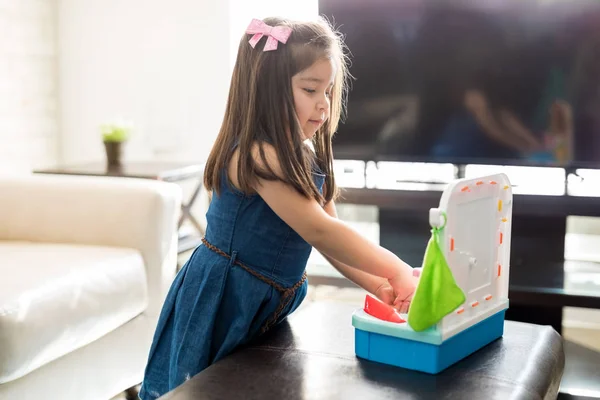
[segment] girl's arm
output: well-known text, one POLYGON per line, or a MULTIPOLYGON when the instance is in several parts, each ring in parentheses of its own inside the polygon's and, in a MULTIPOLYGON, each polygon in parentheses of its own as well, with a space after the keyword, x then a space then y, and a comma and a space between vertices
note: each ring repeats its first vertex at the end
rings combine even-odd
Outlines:
MULTIPOLYGON (((409 289, 406 293, 397 294, 387 279, 372 275, 342 263, 326 255, 323 255, 330 264, 340 272, 343 276, 352 281, 385 303, 393 306, 401 312, 408 312, 409 304, 405 303, 406 296, 411 293, 409 289)), ((412 277, 415 288, 420 275, 420 268, 414 268, 412 277)), ((409 283, 405 286, 409 287, 409 283)))
MULTIPOLYGON (((386 285, 389 285, 388 280, 378 276, 370 274, 345 264, 325 254, 323 255, 329 263, 345 277, 372 294, 376 296, 379 289, 386 285)), ((338 219, 337 211, 333 200, 325 205, 324 209, 327 214, 332 217, 338 219)))
POLYGON ((337 270, 346 278, 355 283, 370 293, 376 296, 379 289, 386 285, 389 285, 388 280, 384 278, 373 275, 340 262, 324 254, 323 253, 324 258, 337 270))
MULTIPOLYGON (((415 288, 412 279, 412 268, 386 249, 368 240, 345 223, 331 216, 313 199, 307 198, 298 193, 295 189, 280 181, 259 180, 255 186, 257 192, 276 214, 310 244, 323 254, 344 264, 350 265, 366 273, 387 279, 397 292, 407 292, 415 288)), ((274 150, 271 146, 263 145, 266 157, 266 161, 276 174, 281 174, 281 168, 274 150)), ((264 167, 257 146, 253 150, 254 158, 259 167, 264 167)))

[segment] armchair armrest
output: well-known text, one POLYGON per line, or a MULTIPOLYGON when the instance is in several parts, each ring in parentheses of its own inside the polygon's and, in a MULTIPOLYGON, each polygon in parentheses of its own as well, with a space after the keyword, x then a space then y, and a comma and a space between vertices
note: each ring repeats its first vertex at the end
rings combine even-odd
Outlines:
POLYGON ((181 190, 176 184, 149 180, 122 178, 44 175, 17 176, 0 178, 0 240, 11 240, 125 247, 139 250, 145 262, 147 276, 149 297, 148 313, 157 316, 176 269, 177 245, 177 220, 180 212, 181 190))

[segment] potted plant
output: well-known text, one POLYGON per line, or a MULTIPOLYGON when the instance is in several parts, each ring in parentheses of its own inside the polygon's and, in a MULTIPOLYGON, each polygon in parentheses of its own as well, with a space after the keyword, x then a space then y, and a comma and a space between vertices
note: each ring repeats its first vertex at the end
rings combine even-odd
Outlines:
POLYGON ((130 137, 132 130, 132 126, 130 123, 122 122, 103 124, 100 129, 106 152, 108 167, 116 167, 121 165, 124 144, 130 137))

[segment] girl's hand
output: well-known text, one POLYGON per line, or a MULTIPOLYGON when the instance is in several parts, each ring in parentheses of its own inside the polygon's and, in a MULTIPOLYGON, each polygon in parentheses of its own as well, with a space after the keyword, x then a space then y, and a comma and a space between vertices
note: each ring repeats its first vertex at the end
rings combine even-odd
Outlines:
POLYGON ((393 289, 390 284, 386 281, 378 287, 375 293, 374 293, 377 298, 387 305, 394 306, 394 302, 397 296, 395 294, 393 289))
POLYGON ((392 305, 401 313, 408 313, 411 301, 419 281, 420 269, 415 269, 411 276, 400 275, 394 278, 389 280, 390 285, 393 289, 395 296, 395 298, 392 305))
MULTIPOLYGON (((374 294, 380 300, 384 303, 392 306, 398 310, 403 313, 407 313, 410 302, 411 301, 403 302, 402 294, 397 294, 394 290, 392 286, 388 280, 378 287, 374 294), (403 305, 406 310, 403 310, 403 305)), ((413 268, 412 274, 413 280, 418 283, 418 279, 420 275, 421 268, 413 268)), ((410 298, 412 298, 412 294, 411 292, 410 298)), ((416 282, 414 287, 416 288, 416 282)), ((411 290, 414 292, 414 289, 411 290)))

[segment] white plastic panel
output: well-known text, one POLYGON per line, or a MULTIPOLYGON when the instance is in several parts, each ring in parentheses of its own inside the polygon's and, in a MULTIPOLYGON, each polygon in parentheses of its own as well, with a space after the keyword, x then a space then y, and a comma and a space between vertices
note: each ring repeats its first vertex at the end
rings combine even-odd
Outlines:
POLYGON ((508 305, 508 292, 512 207, 512 189, 506 174, 496 174, 474 179, 462 179, 453 182, 445 189, 441 199, 439 208, 430 210, 430 221, 432 226, 441 219, 435 217, 442 212, 446 215, 446 224, 440 233, 440 242, 442 250, 457 282, 466 295, 467 301, 455 311, 447 316, 437 326, 445 338, 461 331, 489 316, 491 311, 499 311, 508 305))

